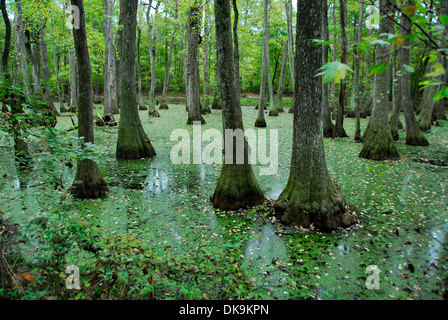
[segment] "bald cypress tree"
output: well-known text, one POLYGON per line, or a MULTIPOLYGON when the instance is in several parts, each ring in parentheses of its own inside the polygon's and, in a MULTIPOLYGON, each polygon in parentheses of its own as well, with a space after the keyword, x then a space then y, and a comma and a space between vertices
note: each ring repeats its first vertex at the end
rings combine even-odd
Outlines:
POLYGON ((312 39, 321 39, 321 27, 322 15, 325 14, 323 1, 299 0, 298 5, 297 21, 303 21, 297 25, 295 65, 294 115, 292 152, 290 173, 287 184, 275 204, 277 216, 283 223, 304 226, 313 225, 322 230, 331 230, 351 224, 350 216, 346 212, 345 200, 341 192, 329 175, 326 163, 323 140, 322 117, 322 78, 315 76, 322 65, 322 46, 318 46, 313 43, 312 39))
POLYGON ((142 126, 138 111, 138 107, 136 95, 135 66, 135 54, 137 11, 138 1, 132 0, 120 0, 120 7, 123 24, 120 53, 121 81, 120 108, 120 120, 116 153, 117 159, 137 159, 155 156, 156 153, 151 143, 142 126))
MULTIPOLYGON (((389 78, 387 70, 383 72, 375 75, 374 81, 373 104, 372 114, 367 128, 365 134, 365 141, 359 157, 374 160, 395 160, 399 159, 399 155, 395 145, 389 125, 389 100, 388 96, 389 84, 389 78)), ((377 45, 376 64, 389 65, 390 59, 390 45, 377 45)), ((383 17, 380 23, 379 35, 390 33, 393 29, 393 21, 389 18, 383 17)), ((380 11, 392 14, 392 9, 386 0, 380 0, 380 11)))
MULTIPOLYGON (((83 138, 82 147, 87 143, 94 143, 93 120, 93 107, 92 84, 91 67, 87 43, 87 38, 85 26, 85 14, 83 0, 72 0, 71 4, 77 6, 80 11, 80 29, 73 29, 75 52, 78 63, 79 95, 78 104, 78 137, 83 138)), ((75 179, 70 192, 77 198, 96 198, 104 196, 108 190, 108 188, 102 176, 96 163, 90 159, 78 160, 75 179)))
MULTIPOLYGON (((223 129, 240 130, 244 131, 241 108, 237 94, 232 37, 230 6, 230 1, 226 0, 214 0, 216 31, 216 39, 217 57, 222 107, 222 111, 223 129)), ((232 163, 224 162, 218 182, 213 194, 212 199, 213 204, 216 208, 231 210, 241 208, 250 205, 256 205, 264 202, 264 195, 253 173, 251 165, 249 164, 248 147, 247 141, 244 141, 244 160, 242 164, 235 163, 237 148, 234 138, 232 142, 233 151, 232 163)), ((227 145, 231 142, 225 141, 227 151, 227 145)))

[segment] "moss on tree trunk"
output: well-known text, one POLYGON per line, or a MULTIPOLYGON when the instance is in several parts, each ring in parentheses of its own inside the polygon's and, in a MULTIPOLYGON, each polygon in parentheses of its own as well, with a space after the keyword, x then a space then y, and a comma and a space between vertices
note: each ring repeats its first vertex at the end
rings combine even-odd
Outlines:
POLYGON ((308 227, 312 224, 323 231, 332 230, 350 225, 354 222, 345 210, 345 201, 340 191, 330 178, 326 164, 323 141, 322 118, 322 93, 321 78, 315 77, 316 71, 322 66, 322 47, 312 44, 312 39, 321 39, 322 33, 321 24, 324 6, 321 1, 305 0, 302 4, 303 10, 299 11, 297 18, 304 22, 297 26, 295 67, 294 114, 293 141, 290 173, 287 185, 274 205, 278 219, 283 223, 308 227))

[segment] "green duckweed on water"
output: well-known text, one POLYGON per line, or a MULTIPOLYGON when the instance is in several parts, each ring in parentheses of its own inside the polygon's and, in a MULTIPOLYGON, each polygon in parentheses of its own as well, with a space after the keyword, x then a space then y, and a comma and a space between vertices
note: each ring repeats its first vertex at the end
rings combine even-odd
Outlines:
MULTIPOLYGON (((277 117, 266 117, 269 130, 278 129, 278 171, 272 175, 260 175, 262 165, 254 164, 254 172, 267 198, 265 205, 237 211, 221 211, 213 208, 210 199, 219 177, 221 164, 173 164, 169 154, 176 142, 169 138, 174 129, 183 128, 193 135, 193 126, 186 126, 187 115, 184 105, 169 105, 169 110, 159 110, 161 118, 149 118, 144 110, 140 114, 143 125, 157 153, 155 158, 127 161, 116 161, 115 154, 118 127, 95 127, 95 148, 93 154, 109 187, 107 198, 96 200, 74 200, 66 191, 73 182, 76 166, 76 131, 67 113, 58 119, 57 139, 51 140, 44 129, 35 129, 27 135, 34 160, 28 168, 17 168, 11 150, 12 143, 5 135, 0 138, 0 233, 3 255, 14 281, 10 281, 10 276, 3 272, 0 296, 11 299, 339 299, 445 299, 448 285, 447 260, 447 217, 448 139, 446 135, 428 134, 429 147, 412 147, 404 144, 404 131, 400 131, 400 139, 396 144, 402 158, 398 161, 374 162, 357 157, 363 145, 349 138, 324 140, 326 159, 331 177, 338 183, 348 204, 356 207, 358 223, 350 228, 326 234, 317 230, 284 226, 276 221, 272 206, 286 184, 289 172, 292 138, 292 114, 282 113, 277 117), (66 266, 74 265, 79 268, 80 290, 66 290, 66 266), (369 266, 377 266, 379 271, 379 289, 366 289, 372 275, 366 271, 369 266)), ((213 110, 212 114, 204 115, 206 123, 201 129, 222 129, 221 110, 213 110)), ((243 106, 244 128, 252 128, 258 112, 253 106, 243 106)), ((351 138, 354 133, 354 118, 345 120, 346 131, 351 138)), ((361 119, 361 130, 367 126, 367 119, 361 119)), ((98 104, 95 114, 102 112, 98 104)))

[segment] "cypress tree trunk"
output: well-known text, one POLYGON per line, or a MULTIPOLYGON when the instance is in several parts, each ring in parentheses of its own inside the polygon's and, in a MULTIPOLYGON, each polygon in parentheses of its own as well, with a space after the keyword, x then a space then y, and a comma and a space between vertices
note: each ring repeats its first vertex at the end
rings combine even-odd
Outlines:
POLYGON ((345 201, 340 191, 330 178, 326 165, 322 129, 322 109, 321 105, 322 95, 321 77, 314 77, 322 65, 322 47, 312 43, 312 39, 321 39, 321 32, 322 14, 325 14, 322 1, 302 0, 298 3, 297 21, 303 21, 297 25, 295 67, 294 114, 293 140, 291 164, 289 178, 286 186, 275 204, 276 216, 284 223, 308 227, 312 224, 319 229, 326 231, 349 225, 353 222, 345 212, 345 201))
POLYGON ((283 51, 281 68, 278 85, 278 88, 276 96, 276 108, 279 113, 285 112, 284 111, 282 105, 282 101, 284 86, 284 82, 286 71, 287 62, 288 48, 288 44, 286 40, 283 51))
MULTIPOLYGON (((238 101, 233 52, 230 9, 230 2, 227 0, 214 0, 216 28, 216 41, 218 66, 220 81, 220 87, 222 106, 223 129, 244 130, 241 107, 238 101)), ((244 150, 237 150, 235 140, 233 142, 233 160, 235 160, 236 152, 244 152, 244 164, 230 163, 224 162, 222 169, 216 188, 212 196, 212 202, 215 207, 225 210, 234 210, 248 206, 262 204, 264 201, 264 195, 253 173, 251 165, 249 164, 248 145, 246 141, 244 143, 244 150)))
POLYGON ((112 25, 113 4, 114 0, 103 0, 104 18, 104 30, 103 30, 105 41, 105 45, 104 90, 104 119, 114 120, 113 115, 119 113, 118 105, 117 86, 117 82, 116 77, 117 73, 116 68, 116 52, 114 44, 113 23, 112 25))
MULTIPOLYGON (((364 144, 359 156, 363 158, 374 160, 398 160, 400 157, 394 143, 389 126, 388 116, 389 98, 388 90, 389 88, 388 77, 388 72, 383 72, 379 74, 375 74, 374 82, 373 105, 372 115, 368 125, 364 144)), ((390 45, 377 46, 376 64, 382 63, 389 64, 390 54, 390 45)), ((379 34, 386 34, 390 32, 393 27, 392 22, 389 18, 382 18, 380 24, 379 34)), ((387 5, 387 0, 380 0, 380 10, 391 13, 390 6, 387 5)))
POLYGON ((209 90, 210 85, 209 62, 209 21, 207 9, 207 5, 204 5, 204 33, 203 42, 204 46, 203 50, 204 54, 204 81, 203 96, 201 106, 202 104, 202 111, 201 109, 202 114, 207 114, 211 113, 210 105, 209 90))
POLYGON ((198 55, 199 39, 199 29, 200 5, 196 1, 190 8, 188 16, 188 93, 188 119, 187 124, 190 125, 194 122, 199 122, 202 124, 206 123, 203 117, 202 118, 200 99, 200 87, 198 55))
POLYGON ((267 125, 265 119, 264 113, 266 102, 265 104, 266 90, 266 84, 267 64, 265 63, 266 59, 266 52, 265 47, 263 44, 262 59, 262 74, 260 86, 259 102, 258 107, 258 113, 257 118, 255 122, 255 127, 266 127, 267 125))
MULTIPOLYGON (((346 82, 343 78, 340 82, 338 101, 336 112, 336 119, 334 131, 334 137, 347 137, 343 124, 345 104, 346 86, 346 82)), ((341 63, 347 64, 347 38, 345 29, 346 25, 347 5, 346 0, 339 0, 340 8, 340 24, 341 34, 340 38, 341 50, 341 63)))
POLYGON ((5 25, 5 39, 4 48, 2 56, 2 69, 3 75, 5 82, 11 84, 11 77, 9 69, 9 57, 11 46, 11 35, 12 33, 11 28, 11 24, 8 15, 6 6, 6 2, 5 0, 1 0, 0 5, 3 18, 5 25))
POLYGON ((20 53, 21 63, 22 75, 22 79, 24 87, 24 90, 29 97, 32 92, 30 85, 30 81, 28 73, 26 55, 26 50, 25 43, 26 39, 25 34, 25 26, 22 17, 23 16, 21 0, 16 0, 17 12, 18 12, 17 19, 19 35, 18 38, 19 40, 18 49, 20 53))
POLYGON ((132 0, 121 0, 120 5, 120 9, 123 15, 122 46, 120 50, 121 66, 121 77, 122 75, 121 86, 120 119, 116 155, 117 159, 138 159, 155 156, 156 153, 149 139, 143 129, 139 116, 136 97, 135 66, 136 20, 138 1, 132 0))
MULTIPOLYGON (((149 94, 148 101, 149 99, 148 108, 148 113, 149 117, 158 117, 160 116, 156 108, 155 95, 155 48, 157 36, 155 31, 154 38, 152 35, 153 26, 150 20, 150 12, 152 0, 149 3, 148 8, 146 14, 146 19, 148 27, 149 51, 151 70, 151 81, 149 94)), ((155 13, 156 15, 160 4, 159 0, 156 6, 155 13)))
MULTIPOLYGON (((50 74, 47 45, 46 30, 46 26, 44 25, 42 29, 40 31, 40 35, 41 43, 38 45, 41 46, 42 60, 42 72, 43 88, 44 90, 43 95, 43 100, 50 103, 52 106, 52 97, 49 83, 51 75, 50 74)), ((45 22, 42 23, 45 24, 45 22)))
POLYGON ((236 0, 232 0, 232 4, 234 15, 233 33, 234 51, 234 59, 235 73, 236 81, 237 93, 237 97, 240 105, 241 97, 241 91, 240 70, 239 45, 238 42, 238 33, 237 31, 238 27, 239 15, 236 0))
POLYGON ((286 0, 285 3, 286 14, 287 20, 287 26, 288 48, 288 52, 290 68, 291 78, 294 89, 294 83, 295 79, 294 72, 295 68, 294 67, 294 42, 293 37, 292 16, 292 5, 291 0, 286 0))
POLYGON ((264 0, 264 15, 263 38, 263 47, 266 52, 265 59, 264 63, 266 63, 266 80, 268 84, 269 94, 270 107, 269 112, 269 116, 278 116, 279 114, 277 110, 276 111, 275 100, 273 90, 273 86, 270 67, 269 44, 269 10, 270 0, 264 0))
POLYGON ((147 108, 145 105, 143 97, 142 88, 141 67, 140 51, 141 35, 141 31, 142 31, 140 27, 137 27, 137 77, 137 81, 138 83, 137 88, 138 104, 139 110, 147 110, 147 108))
MULTIPOLYGON (((354 140, 357 141, 361 141, 360 122, 360 100, 361 102, 360 95, 359 83, 360 65, 360 59, 361 51, 356 48, 356 55, 358 56, 355 61, 355 71, 352 95, 352 107, 355 111, 356 120, 354 140)), ((363 19, 364 15, 364 2, 361 2, 358 22, 357 45, 360 46, 362 42, 363 19)))
MULTIPOLYGON (((401 76, 392 81, 392 92, 393 90, 392 99, 392 110, 391 115, 389 120, 389 124, 392 136, 394 141, 399 141, 399 135, 398 131, 399 127, 399 118, 401 106, 401 76)), ((398 66, 402 66, 400 59, 399 53, 397 53, 397 48, 395 43, 394 48, 395 55, 394 60, 396 60, 398 54, 398 66)), ((397 67, 397 63, 393 62, 391 69, 393 70, 391 73, 393 79, 396 73, 397 67)), ((401 48, 398 50, 400 51, 403 49, 401 48)))
MULTIPOLYGON (((79 8, 80 12, 80 28, 73 31, 74 41, 77 60, 79 64, 78 74, 78 78, 80 82, 79 91, 78 133, 79 137, 84 137, 83 145, 88 142, 94 143, 93 120, 93 105, 91 68, 87 43, 87 38, 85 26, 85 14, 83 0, 72 0, 71 3, 79 8)), ((70 192, 77 198, 96 198, 105 196, 108 188, 102 176, 96 163, 92 159, 78 160, 75 179, 70 192)))
MULTIPOLYGON (((411 59, 410 51, 411 51, 410 45, 411 45, 409 38, 406 37, 402 44, 402 48, 399 53, 400 57, 401 74, 401 103, 404 107, 404 113, 406 129, 406 144, 410 145, 425 146, 430 144, 424 135, 420 135, 420 128, 416 119, 413 108, 413 104, 411 92, 411 75, 402 65, 410 65, 411 59)), ((402 27, 400 30, 400 34, 411 34, 412 30, 412 21, 406 16, 402 15, 400 23, 402 27)), ((409 7, 414 5, 414 1, 408 1, 406 5, 409 7)))
MULTIPOLYGON (((329 84, 322 84, 322 111, 323 131, 324 137, 333 137, 334 133, 334 125, 332 122, 329 107, 329 84)), ((328 18, 327 14, 322 14, 322 33, 324 42, 329 40, 328 23, 328 18)), ((327 46, 324 46, 322 52, 322 65, 328 63, 329 54, 328 51, 329 50, 327 46)), ((324 8, 324 12, 328 12, 328 0, 323 0, 324 8)))
MULTIPOLYGON (((165 77, 162 95, 162 98, 161 103, 159 109, 168 109, 167 98, 168 90, 169 86, 170 68, 171 70, 172 57, 173 53, 175 36, 177 32, 178 26, 176 22, 171 38, 169 52, 166 69, 165 72, 165 77)), ((176 21, 178 18, 178 5, 176 1, 176 21)))
POLYGON ((68 108, 69 113, 70 112, 76 112, 78 109, 77 88, 76 67, 76 61, 75 54, 73 51, 72 45, 70 43, 69 45, 69 50, 68 48, 69 58, 69 73, 70 95, 70 104, 68 108))

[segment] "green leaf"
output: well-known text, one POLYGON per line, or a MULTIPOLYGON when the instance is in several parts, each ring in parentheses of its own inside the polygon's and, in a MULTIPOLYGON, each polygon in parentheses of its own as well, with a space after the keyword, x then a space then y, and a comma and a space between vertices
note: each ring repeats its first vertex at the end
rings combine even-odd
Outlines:
POLYGON ((433 98, 433 101, 436 102, 444 98, 447 98, 448 96, 448 86, 445 86, 436 93, 433 98))
POLYGON ((435 62, 432 67, 432 71, 430 72, 425 74, 425 77, 436 77, 441 75, 445 73, 445 71, 444 66, 437 62, 435 62))
POLYGON ((353 70, 347 65, 337 61, 335 62, 331 62, 326 64, 320 68, 321 72, 315 75, 316 77, 319 76, 323 75, 324 76, 323 81, 324 84, 328 83, 333 82, 336 84, 340 83, 340 81, 346 77, 347 71, 353 72, 353 70))
POLYGON ((412 73, 414 73, 415 72, 414 68, 408 65, 403 65, 403 66, 407 72, 412 73))
POLYGON ((379 64, 372 66, 368 69, 370 72, 368 76, 370 76, 374 74, 380 74, 386 70, 388 70, 390 69, 389 65, 384 62, 380 62, 379 64))
POLYGON ((372 41, 368 44, 371 45, 379 45, 383 46, 386 45, 390 45, 390 43, 386 41, 379 39, 377 39, 372 41))
POLYGON ((439 20, 443 25, 448 26, 448 15, 442 14, 439 16, 439 20))

